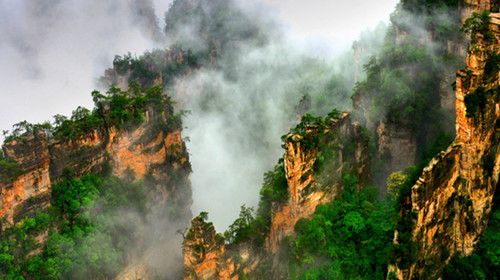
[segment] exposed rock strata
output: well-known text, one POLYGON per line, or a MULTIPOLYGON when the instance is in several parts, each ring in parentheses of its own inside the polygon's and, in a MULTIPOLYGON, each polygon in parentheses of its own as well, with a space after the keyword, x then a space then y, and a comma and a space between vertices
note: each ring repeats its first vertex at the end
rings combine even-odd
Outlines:
POLYGON ((264 249, 257 252, 253 251, 250 245, 246 243, 228 247, 221 238, 216 238, 215 230, 212 225, 208 225, 199 218, 194 219, 184 245, 185 270, 184 279, 240 279, 242 274, 251 279, 258 279, 262 270, 272 271, 277 274, 267 276, 273 278, 279 277, 278 261, 280 254, 280 244, 286 236, 294 235, 294 225, 300 218, 309 218, 314 212, 317 205, 333 200, 339 191, 339 184, 342 172, 348 170, 361 177, 370 167, 366 148, 368 143, 361 137, 360 126, 352 123, 349 113, 343 113, 340 118, 331 120, 330 125, 323 131, 319 131, 313 126, 308 127, 306 136, 294 135, 288 135, 285 142, 284 166, 286 175, 289 197, 285 203, 273 203, 270 230, 266 237, 264 249), (306 149, 300 139, 318 133, 324 134, 320 143, 337 147, 335 157, 328 169, 336 171, 315 178, 314 166, 318 151, 318 147, 306 149), (354 155, 343 155, 344 142, 355 143, 354 155), (338 137, 328 137, 336 134, 338 137), (342 141, 347 139, 351 141, 342 141))
POLYGON ((210 223, 206 223, 201 217, 197 217, 191 221, 191 227, 185 238, 184 245, 184 279, 237 279, 237 276, 232 276, 235 270, 234 265, 234 261, 230 258, 226 258, 225 262, 221 262, 226 251, 224 244, 224 237, 216 233, 214 226, 210 223))
POLYGON ((495 34, 495 42, 485 42, 480 34, 477 34, 477 42, 471 46, 467 59, 468 69, 457 73, 456 107, 457 113, 456 138, 453 144, 444 152, 435 157, 412 188, 410 211, 416 214, 415 226, 412 231, 416 260, 406 269, 391 268, 400 279, 437 279, 446 263, 455 255, 466 256, 472 254, 487 225, 492 206, 493 197, 499 181, 500 163, 500 150, 498 146, 500 142, 500 72, 486 73, 485 66, 492 51, 500 51, 500 14, 491 14, 490 30, 495 34), (466 116, 467 112, 465 97, 476 92, 480 86, 487 92, 485 105, 471 116, 466 116))
POLYGON ((133 175, 137 180, 147 175, 156 178, 155 193, 154 197, 174 204, 184 216, 190 216, 191 191, 187 176, 191 170, 187 152, 179 130, 171 131, 167 133, 161 132, 145 140, 144 136, 151 132, 154 118, 152 111, 148 111, 148 120, 135 129, 121 129, 111 128, 107 130, 95 130, 88 134, 72 140, 64 141, 56 141, 40 133, 25 140, 6 143, 3 147, 5 154, 17 162, 24 173, 10 184, 1 186, 1 197, 0 218, 4 218, 8 222, 2 226, 13 224, 18 218, 44 208, 49 204, 50 198, 51 185, 59 180, 63 176, 64 170, 70 170, 76 178, 90 172, 101 172, 111 169, 112 175, 123 178, 133 175))

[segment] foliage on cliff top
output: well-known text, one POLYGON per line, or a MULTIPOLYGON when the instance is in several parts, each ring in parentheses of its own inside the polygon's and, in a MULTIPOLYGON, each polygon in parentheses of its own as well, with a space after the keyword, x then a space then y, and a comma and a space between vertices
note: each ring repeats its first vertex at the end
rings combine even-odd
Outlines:
POLYGON ((106 131, 112 127, 129 129, 140 124, 146 120, 145 113, 151 108, 153 113, 150 117, 162 123, 165 131, 171 131, 177 129, 181 129, 182 123, 181 116, 184 112, 174 114, 173 103, 169 96, 163 93, 161 85, 154 86, 148 89, 143 89, 135 82, 131 82, 128 91, 123 91, 112 85, 105 95, 96 90, 91 93, 95 106, 92 111, 80 106, 72 112, 71 118, 61 115, 54 115, 54 123, 47 122, 40 124, 31 124, 25 121, 14 124, 12 133, 5 138, 4 143, 10 142, 14 140, 24 140, 32 135, 36 136, 39 131, 43 131, 49 137, 53 137, 59 140, 67 141, 90 133, 94 130, 101 130, 106 131))
MULTIPOLYGON (((113 70, 119 75, 124 77, 129 81, 134 81, 143 87, 148 88, 154 86, 156 81, 160 80, 163 85, 170 85, 174 77, 188 73, 191 69, 197 69, 201 64, 208 60, 209 53, 205 52, 201 52, 194 53, 189 49, 185 50, 180 44, 175 44, 166 50, 156 49, 146 52, 138 57, 131 54, 130 52, 122 56, 116 55, 113 61, 113 70)), ((101 86, 106 87, 110 84, 117 83, 116 77, 105 76, 100 78, 99 83, 101 86)))
POLYGON ((128 260, 128 256, 134 245, 135 236, 142 226, 141 221, 145 216, 146 198, 147 189, 144 182, 132 183, 115 178, 101 178, 88 174, 80 179, 66 178, 53 187, 53 194, 52 207, 45 213, 37 212, 35 217, 25 217, 18 225, 5 229, 0 238, 0 278, 7 279, 113 279, 128 260), (42 248, 35 238, 42 234, 48 234, 47 243, 42 248), (42 253, 32 254, 38 249, 42 253))
POLYGON ((331 110, 325 118, 318 116, 313 116, 312 114, 308 113, 301 117, 301 121, 293 128, 291 128, 290 133, 282 136, 281 139, 284 143, 290 135, 296 135, 300 136, 299 141, 305 148, 307 150, 314 148, 318 146, 319 142, 324 135, 324 131, 328 128, 332 120, 336 120, 340 118, 341 112, 336 109, 331 110))
POLYGON ((487 9, 483 9, 480 13, 474 12, 472 13, 471 17, 467 18, 462 26, 461 31, 469 35, 472 43, 476 43, 476 33, 479 33, 483 35, 486 42, 490 42, 495 39, 494 35, 489 28, 489 23, 491 19, 490 15, 490 11, 487 9))

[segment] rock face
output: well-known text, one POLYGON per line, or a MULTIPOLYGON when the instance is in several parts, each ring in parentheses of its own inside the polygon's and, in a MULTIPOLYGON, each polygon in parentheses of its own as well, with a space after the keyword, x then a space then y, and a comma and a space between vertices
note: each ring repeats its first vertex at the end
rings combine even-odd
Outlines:
POLYGON ((191 221, 191 227, 185 238, 184 245, 184 279, 237 279, 237 277, 231 277, 234 271, 234 262, 229 258, 224 262, 220 262, 223 258, 225 252, 224 239, 222 235, 216 233, 214 226, 210 223, 206 223, 201 217, 197 217, 191 221))
POLYGON ((1 186, 1 197, 0 218, 5 218, 6 222, 3 226, 14 223, 25 214, 29 215, 47 206, 50 199, 51 185, 56 182, 62 177, 65 170, 70 170, 77 177, 90 172, 105 172, 111 169, 112 175, 123 178, 134 176, 137 180, 145 176, 153 176, 156 180, 156 193, 155 197, 161 200, 172 202, 182 215, 190 216, 191 192, 188 176, 191 170, 187 151, 178 129, 166 133, 161 131, 154 135, 153 125, 156 119, 168 117, 168 113, 162 116, 154 116, 152 110, 146 110, 147 121, 133 129, 122 129, 112 128, 99 131, 95 130, 88 134, 69 141, 57 141, 51 138, 46 138, 44 133, 39 133, 22 141, 6 143, 3 147, 4 153, 16 161, 24 173, 11 184, 1 186))
MULTIPOLYGON (((293 234, 295 224, 299 219, 311 217, 315 210, 317 205, 330 201, 333 199, 337 192, 337 185, 332 185, 327 188, 322 188, 320 183, 314 177, 314 165, 316 161, 317 153, 317 148, 311 149, 306 149, 301 143, 301 136, 297 135, 289 135, 286 140, 285 147, 284 164, 287 182, 289 198, 287 202, 283 204, 279 204, 275 203, 272 208, 273 217, 271 220, 270 232, 266 241, 267 250, 272 254, 276 253, 280 243, 284 237, 293 234)), ((326 134, 332 133, 339 134, 345 137, 351 136, 354 130, 348 113, 344 113, 341 118, 332 122, 330 128, 325 131, 326 134)), ((341 152, 336 155, 335 167, 331 170, 338 170, 338 174, 329 174, 330 177, 339 178, 342 167, 342 154, 341 152)), ((308 133, 317 133, 312 128, 308 133)))
POLYGON ((378 141, 379 153, 382 158, 388 172, 387 176, 391 173, 398 170, 402 170, 406 167, 415 164, 417 157, 417 140, 415 134, 410 129, 399 127, 393 124, 386 124, 385 122, 381 122, 377 130, 379 142, 378 141))
MULTIPOLYGON (((400 124, 394 124, 381 113, 370 116, 371 98, 368 93, 354 93, 353 106, 359 121, 380 137, 378 145, 381 164, 380 172, 375 176, 375 184, 384 186, 390 173, 400 171, 408 166, 418 164, 421 153, 425 150, 426 141, 422 127, 417 130, 412 130, 400 124)), ((408 27, 396 20, 392 27, 395 35, 394 42, 395 46, 405 46, 408 42, 409 35, 418 36, 418 48, 433 45, 436 49, 433 55, 436 61, 440 60, 441 73, 435 79, 440 83, 436 86, 432 104, 439 104, 442 115, 440 120, 444 125, 440 129, 450 135, 454 136, 453 124, 456 118, 455 93, 450 84, 455 81, 456 70, 464 66, 456 62, 452 63, 443 58, 455 57, 460 62, 465 60, 468 45, 465 36, 443 36, 437 28, 422 26, 424 32, 416 34, 408 31, 408 27)), ((482 0, 468 0, 462 5, 458 5, 456 12, 450 11, 448 20, 459 25, 474 12, 479 12, 486 8, 498 7, 498 1, 482 0)), ((412 66, 400 66, 405 72, 412 66)))
POLYGON ((471 45, 467 59, 468 69, 457 73, 456 107, 457 113, 456 138, 453 144, 444 152, 435 157, 412 189, 410 211, 416 214, 415 225, 412 230, 412 236, 416 251, 416 260, 407 268, 390 267, 400 279, 437 279, 446 263, 455 255, 466 256, 472 254, 487 225, 491 210, 494 193, 499 183, 500 161, 500 150, 497 145, 500 141, 500 78, 498 70, 491 70, 487 66, 492 56, 500 50, 500 14, 491 14, 490 30, 494 33, 496 39, 487 42, 480 33, 476 35, 476 41, 471 45), (471 101, 471 97, 480 94, 485 101, 478 104, 471 101))
POLYGON ((328 170, 336 170, 332 172, 325 172, 315 176, 315 165, 319 147, 307 148, 301 141, 303 136, 289 134, 286 139, 285 146, 284 165, 286 176, 289 198, 286 202, 280 203, 274 202, 271 208, 272 215, 270 229, 266 236, 264 248, 258 252, 253 251, 249 244, 244 243, 233 246, 224 245, 224 239, 216 236, 215 230, 212 225, 208 225, 198 217, 193 220, 191 228, 184 242, 184 279, 240 279, 241 275, 253 279, 261 279, 263 270, 267 269, 266 273, 274 272, 273 277, 267 273, 265 277, 277 279, 285 276, 279 274, 278 260, 280 255, 280 245, 286 236, 294 235, 294 225, 300 218, 309 218, 314 212, 317 205, 331 201, 339 191, 339 183, 342 178, 342 171, 349 171, 360 176, 366 175, 370 165, 366 150, 367 140, 362 138, 359 125, 351 123, 350 113, 344 113, 337 119, 332 119, 329 126, 325 130, 320 132, 314 127, 308 127, 305 137, 319 133, 324 134, 320 143, 336 147, 335 160, 329 163, 328 170), (352 154, 344 155, 344 143, 356 143, 352 154))
POLYGON ((15 142, 9 143, 3 146, 4 153, 16 161, 24 172, 24 174, 17 178, 12 184, 4 186, 0 185, 1 189, 0 212, 0 217, 7 217, 7 222, 11 224, 14 222, 14 217, 20 216, 26 212, 36 210, 49 204, 51 183, 49 168, 50 164, 50 157, 44 133, 39 133, 23 142, 15 142), (28 198, 32 198, 28 203, 28 198))

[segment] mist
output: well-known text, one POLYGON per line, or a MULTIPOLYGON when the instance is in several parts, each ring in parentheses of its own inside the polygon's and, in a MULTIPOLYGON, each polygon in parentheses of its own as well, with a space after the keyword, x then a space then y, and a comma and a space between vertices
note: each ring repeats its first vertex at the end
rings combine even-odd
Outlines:
POLYGON ((139 53, 161 44, 161 38, 151 1, 134 0, 122 1, 82 1, 30 0, 18 1, 0 0, 0 51, 0 80, 0 94, 4 107, 0 113, 0 130, 10 130, 12 125, 20 121, 39 122, 52 119, 52 115, 59 114, 70 115, 72 110, 78 106, 93 107, 89 93, 95 88, 95 79, 101 75, 104 69, 110 66, 114 55, 127 52, 139 53))
MULTIPOLYGON (((350 109, 349 91, 358 77, 360 66, 379 46, 364 52, 364 58, 355 66, 352 62, 352 43, 365 29, 386 28, 376 26, 381 20, 386 22, 397 1, 387 1, 383 4, 368 1, 319 3, 286 2, 270 1, 236 2, 251 21, 268 39, 265 44, 234 45, 234 56, 219 60, 219 71, 202 70, 183 82, 177 91, 183 94, 169 93, 193 113, 185 120, 185 134, 192 141, 187 143, 193 165, 193 214, 208 211, 218 230, 223 230, 237 217, 240 205, 256 206, 264 172, 272 167, 283 154, 280 138, 298 119, 297 105, 304 96, 312 96, 313 113, 325 114, 334 107, 343 110, 350 109), (197 95, 216 91, 219 99, 212 104, 197 95), (324 105, 325 93, 340 95, 324 105)), ((20 121, 39 122, 50 120, 54 114, 70 115, 71 111, 78 106, 92 107, 89 93, 96 87, 95 81, 111 63, 114 55, 127 53, 138 54, 155 47, 163 48, 176 41, 172 38, 163 38, 159 32, 164 26, 163 15, 173 1, 108 1, 104 3, 96 1, 23 1, 12 4, 2 0, 0 6, 3 20, 0 26, 0 33, 5 39, 0 44, 2 64, 1 72, 0 94, 8 108, 0 113, 0 129, 9 130, 11 125, 20 121)), ((186 36, 193 27, 184 25, 181 35, 186 36)), ((187 36, 191 42, 196 38, 187 36)))
MULTIPOLYGON (((352 50, 352 40, 348 48, 336 50, 343 55, 329 55, 325 57, 316 48, 293 43, 297 38, 289 35, 287 24, 275 20, 275 10, 258 5, 237 3, 245 12, 239 21, 231 22, 235 35, 223 55, 218 57, 214 67, 203 69, 180 79, 169 93, 178 102, 180 109, 187 109, 192 113, 183 121, 186 127, 183 134, 191 140, 187 143, 193 168, 191 178, 193 185, 193 202, 192 210, 195 215, 203 211, 207 211, 217 230, 224 231, 238 216, 240 206, 244 204, 251 207, 257 207, 264 173, 275 165, 284 152, 281 146, 281 137, 307 113, 324 116, 333 109, 351 110, 351 91, 357 79, 363 78, 360 69, 370 56, 379 50, 382 44, 387 25, 379 24, 364 32, 354 32, 358 39, 359 50, 352 50), (254 34, 245 37, 237 34, 254 34)), ((198 34, 199 26, 205 19, 191 16, 190 20, 196 24, 181 26, 173 37, 180 38, 184 46, 206 46, 203 36, 198 34), (190 35, 183 38, 178 33, 190 35)), ((205 7, 206 13, 210 15, 210 7, 205 7)), ((324 40, 323 45, 329 44, 324 40)))
MULTIPOLYGON (((193 169, 191 176, 193 195, 192 214, 207 211, 217 230, 224 231, 238 216, 241 204, 256 208, 264 173, 273 167, 283 155, 281 138, 306 112, 324 116, 333 109, 351 110, 351 89, 364 75, 360 69, 370 56, 380 50, 387 25, 379 22, 387 22, 397 0, 390 0, 382 4, 371 1, 314 1, 306 3, 296 1, 256 0, 251 2, 235 1, 243 16, 239 22, 231 22, 233 35, 224 46, 225 54, 218 56, 214 66, 202 68, 174 82, 168 92, 178 103, 178 108, 192 112, 184 120, 183 138, 188 139, 187 145, 193 169)), ((195 18, 188 24, 178 27, 173 37, 165 36, 163 30, 169 24, 164 22, 164 15, 174 1, 131 0, 91 1, 28 0, 12 3, 7 0, 0 0, 0 51, 0 93, 4 106, 0 113, 0 130, 10 130, 13 124, 23 120, 34 123, 52 119, 55 114, 69 115, 78 106, 93 107, 90 92, 97 87, 97 80, 112 63, 114 56, 129 52, 137 55, 154 48, 162 49, 180 41, 185 47, 207 49, 206 39, 197 34, 202 21, 195 18)), ((160 274, 173 273, 170 277, 175 277, 181 258, 180 245, 183 239, 176 231, 185 228, 186 224, 165 219, 164 212, 153 212, 144 220, 133 210, 121 209, 114 215, 140 221, 141 236, 136 239, 155 244, 144 253, 138 248, 145 244, 130 245, 130 263, 133 267, 142 257, 151 268, 160 274), (168 258, 161 256, 167 251, 173 254, 168 258), (142 256, 137 261, 134 250, 142 256)))
MULTIPOLYGON (((191 178, 193 185, 193 214, 208 211, 218 230, 223 230, 237 217, 241 205, 256 206, 259 199, 258 195, 263 179, 263 174, 272 167, 283 154, 280 137, 299 121, 299 115, 305 113, 297 108, 303 96, 309 96, 313 107, 320 109, 319 103, 327 92, 329 97, 335 96, 336 101, 329 103, 340 110, 349 109, 349 90, 353 84, 341 78, 330 68, 328 63, 298 55, 291 55, 279 46, 267 46, 262 48, 244 51, 245 56, 231 67, 232 74, 229 78, 221 71, 202 71, 191 77, 189 81, 182 81, 181 87, 188 85, 192 94, 197 92, 201 94, 190 99, 185 107, 192 112, 184 121, 186 126, 184 133, 191 140, 187 144, 190 152, 193 171, 191 178), (215 97, 206 97, 212 92, 216 92, 215 97), (328 85, 335 87, 329 90, 328 85)), ((332 107, 327 111, 317 112, 325 116, 332 107)), ((218 62, 224 67, 224 62, 218 62)))

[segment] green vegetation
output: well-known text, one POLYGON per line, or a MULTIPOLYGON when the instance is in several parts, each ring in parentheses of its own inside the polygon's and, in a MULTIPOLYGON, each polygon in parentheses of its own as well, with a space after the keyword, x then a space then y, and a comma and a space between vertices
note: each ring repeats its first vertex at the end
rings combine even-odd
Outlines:
MULTIPOLYGON (((156 49, 146 52, 138 57, 134 56, 130 53, 120 56, 115 56, 113 63, 114 75, 108 75, 101 78, 100 82, 103 87, 113 83, 119 83, 118 77, 136 81, 143 87, 151 87, 159 81, 166 86, 171 86, 174 79, 202 66, 215 66, 217 59, 223 57, 227 58, 226 63, 229 64, 233 63, 231 57, 235 55, 235 50, 242 44, 248 46, 264 44, 267 39, 260 27, 251 19, 231 0, 219 0, 205 1, 197 0, 191 1, 177 0, 172 2, 165 16, 165 34, 167 38, 173 39, 176 43, 165 49, 156 49)), ((234 73, 233 69, 228 69, 227 74, 234 73)))
POLYGON ((488 78, 495 77, 500 69, 500 54, 497 53, 499 52, 494 51, 490 53, 489 54, 485 65, 483 77, 483 81, 487 82, 488 78))
POLYGON ((101 178, 88 174, 80 179, 66 178, 53 187, 52 198, 52 205, 46 213, 37 212, 35 218, 25 218, 15 226, 6 229, 2 234, 0 240, 0 278, 7 279, 105 279, 113 278, 128 259, 128 253, 134 245, 135 236, 141 227, 141 218, 145 218, 146 194, 147 190, 144 182, 132 183, 115 178, 101 178), (47 242, 44 247, 38 243, 36 237, 47 234, 47 242), (42 252, 38 254, 32 254, 37 250, 42 252))
POLYGON ((427 151, 423 152, 421 156, 421 161, 415 166, 407 167, 402 173, 398 180, 393 180, 392 183, 397 184, 392 186, 391 191, 388 195, 393 195, 393 190, 397 188, 397 194, 394 203, 394 210, 400 214, 395 222, 395 228, 398 232, 398 244, 392 244, 389 254, 389 263, 397 263, 400 268, 405 269, 411 264, 416 256, 416 251, 413 239, 412 232, 415 220, 415 213, 411 211, 411 205, 408 205, 408 199, 411 195, 412 187, 421 175, 423 169, 427 166, 434 156, 448 147, 452 141, 451 137, 443 132, 440 132, 434 142, 427 151))
POLYGON ((107 132, 112 127, 129 129, 140 124, 146 120, 145 115, 146 111, 151 109, 154 115, 155 125, 154 133, 158 133, 160 130, 169 131, 182 128, 182 123, 181 116, 185 114, 184 110, 174 115, 173 102, 168 95, 163 94, 162 85, 157 85, 147 89, 143 89, 136 82, 132 81, 129 86, 128 91, 123 91, 112 85, 105 95, 96 90, 91 93, 95 106, 93 110, 91 111, 83 107, 79 107, 73 111, 70 118, 60 115, 55 115, 53 125, 48 122, 40 124, 31 124, 25 121, 15 124, 12 133, 5 138, 5 142, 10 142, 14 140, 23 140, 32 135, 36 137, 39 131, 43 131, 48 136, 52 136, 59 140, 67 141, 88 134, 95 130, 107 132))
POLYGON ((371 117, 375 119, 378 112, 387 112, 385 116, 390 123, 409 128, 416 133, 425 134, 428 129, 424 129, 429 121, 439 122, 440 109, 434 99, 439 87, 439 82, 436 78, 437 74, 441 69, 426 49, 407 43, 400 46, 392 45, 385 48, 378 59, 372 58, 368 64, 364 66, 368 75, 366 81, 358 83, 355 88, 356 94, 361 94, 373 99, 373 106, 370 110, 371 117), (412 71, 405 71, 406 65, 411 65, 412 71))
POLYGON ((401 171, 398 171, 391 174, 390 175, 387 181, 387 193, 388 197, 392 200, 396 199, 396 198, 398 194, 399 187, 404 184, 408 176, 409 175, 405 175, 405 173, 401 171))
MULTIPOLYGON (((230 244, 236 244, 249 241, 256 246, 262 246, 270 227, 273 203, 283 203, 287 201, 289 197, 288 188, 283 158, 280 158, 274 168, 264 174, 264 180, 263 185, 260 191, 260 199, 257 211, 252 207, 248 207, 242 206, 240 216, 229 228, 225 233, 226 241, 230 244)), ((325 118, 312 116, 311 114, 306 114, 298 125, 291 129, 290 133, 296 135, 302 136, 301 143, 306 149, 311 149, 317 147, 324 135, 324 131, 330 123, 332 119, 338 119, 340 115, 339 111, 334 108, 325 118), (308 129, 312 129, 315 131, 308 134, 308 129)), ((334 157, 329 151, 330 147, 326 144, 318 155, 322 157, 321 163, 334 157)), ((287 135, 283 135, 281 140, 286 141, 287 135)), ((323 167, 315 165, 315 169, 319 169, 323 167)))
POLYGON ((248 208, 244 205, 243 205, 240 212, 239 217, 229 227, 224 234, 225 239, 228 243, 233 244, 237 244, 247 240, 255 235, 256 233, 253 226, 255 220, 253 216, 254 209, 251 207, 248 208))
POLYGON ((39 124, 33 124, 29 123, 25 120, 20 122, 13 125, 12 131, 9 135, 9 131, 4 131, 5 138, 4 143, 14 141, 14 140, 18 141, 22 141, 26 140, 26 137, 31 136, 37 137, 39 132, 51 133, 52 129, 52 125, 48 122, 46 122, 39 124))
POLYGON ((392 220, 394 215, 387 203, 374 201, 363 191, 357 195, 357 179, 346 174, 344 178, 344 190, 341 196, 332 202, 318 206, 313 216, 309 219, 300 219, 295 226, 296 238, 291 244, 292 253, 290 257, 292 278, 299 279, 386 279, 388 251, 393 238, 393 227, 392 220))
POLYGON ((491 19, 490 15, 490 11, 487 9, 483 9, 480 13, 474 12, 472 13, 471 17, 467 18, 464 23, 461 30, 462 31, 470 35, 471 41, 473 43, 475 43, 477 39, 476 37, 476 33, 482 34, 487 42, 491 42, 495 39, 494 35, 489 29, 488 25, 491 19))
POLYGON ((331 145, 336 138, 336 134, 330 133, 325 136, 325 137, 320 144, 317 153, 316 159, 314 163, 313 169, 315 174, 320 174, 334 162, 336 150, 340 147, 331 145))
POLYGON ((264 216, 265 220, 270 220, 270 210, 272 202, 277 202, 279 203, 287 201, 289 197, 288 190, 288 186, 282 158, 278 160, 278 164, 274 166, 274 168, 264 174, 264 180, 263 185, 260 191, 259 213, 264 216))
POLYGON ((464 97, 464 103, 466 107, 466 117, 471 118, 472 118, 476 115, 478 111, 480 112, 485 108, 487 99, 488 92, 486 90, 483 86, 479 86, 474 92, 469 94, 464 97))
MULTIPOLYGON (((318 116, 313 116, 312 114, 308 113, 301 117, 301 121, 295 127, 290 130, 290 134, 300 136, 300 142, 305 149, 308 150, 318 147, 319 142, 324 135, 324 131, 328 126, 331 122, 332 119, 338 119, 340 116, 340 112, 334 108, 331 112, 329 112, 325 118, 318 116)), ((285 142, 289 134, 281 136, 282 141, 285 142)))
POLYGON ((174 38, 190 48, 197 49, 206 48, 210 51, 222 52, 228 54, 231 49, 236 48, 238 44, 244 44, 248 46, 255 43, 262 43, 265 39, 259 26, 251 19, 236 5, 234 1, 226 0, 213 0, 208 2, 200 0, 189 1, 175 0, 171 5, 169 10, 165 15, 165 33, 167 37, 174 38), (186 35, 186 26, 189 26, 192 34, 186 35), (203 42, 198 42, 199 38, 202 38, 203 42))
POLYGON ((411 196, 411 188, 418 179, 424 166, 422 164, 417 167, 413 166, 406 168, 403 173, 405 179, 398 188, 398 191, 394 205, 395 211, 398 211, 402 214, 396 219, 395 228, 398 232, 397 244, 391 244, 389 255, 388 263, 392 264, 397 263, 400 268, 405 269, 414 261, 415 256, 415 245, 411 238, 413 238, 412 233, 416 217, 414 212, 410 212, 410 208, 407 204, 407 198, 411 196))
POLYGON ((484 175, 488 177, 492 177, 495 165, 496 158, 495 158, 499 148, 499 144, 494 144, 489 150, 482 158, 484 170, 484 175))
MULTIPOLYGON (((413 228, 414 216, 405 205, 407 198, 411 193, 411 188, 420 175, 422 170, 437 153, 448 147, 452 138, 440 131, 433 144, 421 155, 422 161, 418 166, 409 168, 392 180, 392 189, 386 200, 377 201, 377 187, 365 187, 358 193, 358 179, 345 173, 342 193, 333 202, 318 206, 315 213, 311 219, 303 219, 297 222, 296 227, 297 239, 288 239, 288 250, 291 254, 287 270, 290 276, 299 279, 331 279, 344 278, 383 279, 387 272, 387 263, 397 262, 403 267, 409 264, 416 255, 411 233, 413 228), (398 229, 398 244, 392 244, 394 229, 398 229), (402 212, 403 216, 396 215, 402 212)), ((285 173, 282 158, 274 170, 265 174, 265 182, 261 192, 261 198, 257 212, 251 207, 242 206, 239 218, 229 227, 225 234, 226 241, 231 245, 248 242, 258 247, 262 245, 268 232, 271 219, 271 204, 287 201, 288 197, 285 173)), ((291 132, 309 140, 309 145, 304 142, 306 148, 318 148, 318 163, 315 167, 315 177, 317 181, 325 171, 331 170, 329 163, 334 157, 336 146, 331 144, 335 142, 335 135, 330 133, 331 138, 325 138, 324 131, 332 118, 338 118, 339 112, 334 110, 325 118, 317 117, 307 114, 291 132), (314 130, 318 138, 306 138, 309 130, 314 130)), ((361 138, 369 138, 369 132, 363 128, 361 138)), ((349 154, 347 144, 344 153, 349 154)), ((369 145, 370 139, 364 139, 369 145)))
MULTIPOLYGON (((199 68, 201 60, 197 57, 203 57, 208 55, 201 52, 197 54, 193 54, 191 50, 184 50, 181 45, 176 44, 165 50, 155 49, 151 51, 147 51, 139 57, 132 57, 131 52, 123 56, 116 55, 113 61, 113 67, 118 75, 126 76, 129 81, 134 81, 143 87, 151 87, 155 84, 155 80, 161 79, 161 83, 165 85, 170 85, 175 76, 187 74, 192 69, 199 68), (174 58, 179 58, 165 64, 165 61, 174 58)), ((108 86, 108 83, 117 83, 118 81, 114 79, 108 80, 105 76, 100 79, 101 86, 108 86)))
POLYGON ((500 279, 500 235, 498 234, 500 231, 500 202, 499 189, 497 188, 494 198, 492 214, 489 220, 488 225, 476 250, 470 257, 463 257, 457 256, 453 257, 449 264, 444 268, 443 275, 443 280, 468 279, 478 280, 481 279, 500 279))
POLYGON ((0 151, 0 184, 8 184, 12 183, 15 179, 24 173, 22 169, 19 167, 18 163, 5 155, 4 155, 2 151, 0 151))
POLYGON ((289 196, 286 176, 283 164, 283 159, 279 159, 278 164, 271 170, 264 174, 264 182, 260 192, 260 199, 257 211, 255 212, 253 207, 246 207, 244 204, 241 208, 240 216, 229 228, 224 235, 228 244, 236 244, 249 241, 255 246, 259 247, 263 245, 270 226, 272 210, 271 208, 273 203, 282 203, 288 200, 289 196))
POLYGON ((417 138, 418 151, 427 150, 440 131, 445 129, 449 133, 453 133, 452 126, 454 119, 454 112, 442 110, 440 97, 444 90, 441 85, 447 78, 443 73, 453 73, 463 64, 463 60, 447 47, 450 41, 459 44, 464 40, 464 35, 459 31, 461 24, 460 15, 456 6, 461 5, 463 1, 453 1, 405 0, 390 17, 394 28, 389 28, 382 49, 377 56, 373 56, 364 67, 367 76, 365 81, 358 82, 354 89, 353 99, 361 104, 366 113, 366 117, 371 123, 381 120, 400 127, 408 128, 417 138), (424 23, 420 27, 424 28, 432 38, 432 47, 427 44, 419 28, 415 28, 414 22, 424 23))
MULTIPOLYGON (((385 279, 388 263, 398 263, 400 268, 407 268, 416 254, 412 238, 415 214, 410 211, 407 203, 411 188, 433 156, 449 145, 452 139, 441 131, 445 125, 440 105, 441 75, 446 67, 454 68, 457 58, 445 51, 446 40, 461 38, 456 32, 460 17, 452 13, 450 20, 434 21, 434 13, 463 4, 463 0, 402 0, 401 8, 392 16, 393 24, 407 34, 401 43, 395 32, 389 32, 382 51, 364 66, 367 76, 366 80, 356 84, 354 97, 361 96, 369 103, 366 108, 371 121, 383 120, 409 129, 418 136, 419 151, 423 151, 420 163, 390 177, 388 185, 389 193, 387 200, 376 201, 373 187, 361 187, 356 177, 345 173, 341 191, 333 202, 319 205, 311 218, 299 220, 295 226, 296 238, 286 238, 291 254, 287 269, 290 276, 297 279, 385 279), (437 50, 427 48, 402 15, 402 10, 429 15, 425 19, 426 28, 439 40, 437 50), (398 232, 398 244, 392 244, 395 228, 398 232)), ((46 213, 37 212, 35 217, 25 217, 19 224, 4 231, 0 238, 0 276, 4 279, 112 279, 128 260, 128 254, 147 211, 147 188, 144 182, 132 183, 124 180, 87 175, 78 180, 67 176, 53 188, 51 206, 46 213), (46 245, 37 244, 37 236, 48 235, 46 245)), ((166 16, 165 33, 174 38, 184 31, 180 26, 199 18, 196 37, 209 38, 200 46, 193 42, 185 42, 194 52, 177 44, 166 50, 154 50, 138 57, 129 54, 114 57, 113 66, 117 74, 132 80, 126 92, 112 85, 106 93, 92 92, 95 109, 79 107, 68 117, 56 115, 54 123, 30 124, 25 121, 17 124, 5 141, 22 140, 41 131, 59 140, 68 141, 96 130, 107 131, 111 128, 129 129, 144 122, 146 110, 152 112, 152 128, 137 141, 144 142, 161 132, 180 128, 182 112, 173 115, 173 102, 163 93, 163 85, 151 86, 159 80, 169 87, 174 78, 208 63, 222 51, 237 47, 241 41, 252 40, 259 44, 266 40, 259 29, 227 0, 212 0, 208 10, 201 1, 185 1, 175 0, 166 16)), ((315 176, 328 172, 338 147, 332 144, 336 136, 323 134, 333 120, 341 116, 336 109, 327 114, 336 91, 345 93, 341 77, 334 78, 312 98, 306 85, 299 90, 306 101, 304 111, 309 111, 311 106, 322 116, 306 113, 290 133, 300 136, 300 143, 307 150, 318 149, 314 168, 315 176)), ((243 205, 239 217, 223 235, 230 246, 247 242, 258 248, 263 245, 271 223, 272 208, 289 200, 288 187, 282 158, 274 168, 265 173, 257 210, 243 205)), ((455 258, 445 269, 445 279, 497 279, 500 263, 499 243, 500 215, 496 209, 476 255, 466 258, 455 258)), ((486 26, 490 19, 488 11, 484 10, 466 20, 462 31, 472 34, 481 33, 489 41, 493 36, 486 26)), ((467 117, 473 117, 486 106, 487 91, 480 86, 475 92, 466 96, 467 117)), ((0 153, 0 182, 7 183, 22 173, 16 163, 0 153)), ((230 111, 214 91, 203 91, 207 100, 202 106, 230 111)), ((500 54, 491 53, 485 68, 485 78, 490 77, 499 71, 500 54)), ((488 176, 493 171, 491 154, 485 155, 484 164, 488 176)), ((365 128, 362 132, 363 141, 373 146, 369 131, 365 128)), ((354 141, 344 147, 344 157, 354 151, 354 141)), ((236 79, 230 64, 226 69, 228 80, 236 79)), ((252 116, 254 105, 262 102, 258 95, 246 115, 252 116)), ((206 222, 208 213, 201 212, 199 218, 206 222)), ((471 203, 465 197, 462 203, 471 203)))

